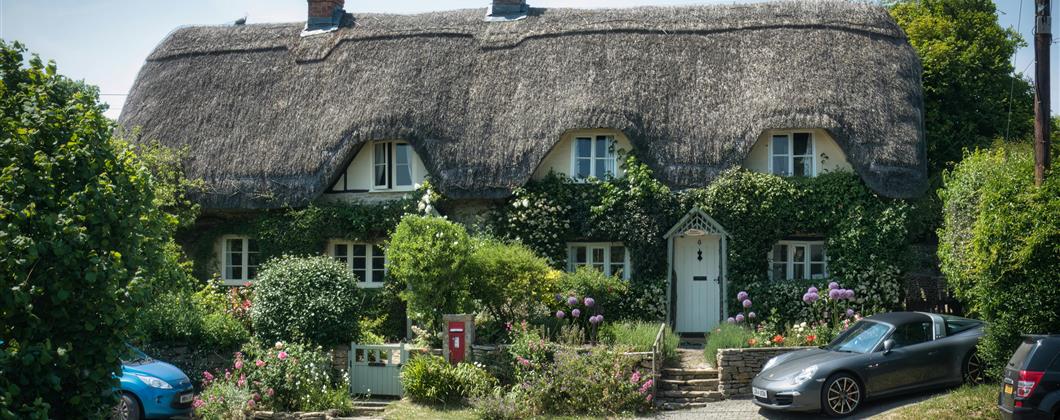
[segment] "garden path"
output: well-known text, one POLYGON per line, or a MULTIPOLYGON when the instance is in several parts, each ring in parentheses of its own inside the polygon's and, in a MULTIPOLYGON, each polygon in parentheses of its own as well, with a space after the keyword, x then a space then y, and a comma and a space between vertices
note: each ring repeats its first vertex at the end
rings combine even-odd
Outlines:
MULTIPOLYGON (((659 412, 655 418, 684 420, 703 419, 747 420, 754 419, 791 420, 806 420, 823 418, 820 413, 789 413, 772 411, 761 409, 748 398, 736 398, 707 403, 704 406, 689 410, 659 412)), ((885 399, 877 401, 869 401, 852 417, 857 419, 882 417, 888 413, 904 406, 917 403, 937 395, 934 391, 885 399)))

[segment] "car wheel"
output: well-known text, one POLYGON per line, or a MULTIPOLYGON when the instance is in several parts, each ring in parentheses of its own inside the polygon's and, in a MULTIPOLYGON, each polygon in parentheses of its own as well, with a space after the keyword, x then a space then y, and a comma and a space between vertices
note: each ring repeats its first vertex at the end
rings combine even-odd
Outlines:
POLYGON ((968 384, 980 384, 984 382, 984 365, 982 360, 974 349, 965 358, 962 368, 962 373, 963 383, 968 384))
POLYGON ((832 417, 844 417, 850 415, 856 411, 864 397, 861 385, 855 378, 848 374, 844 373, 839 373, 830 377, 825 381, 821 396, 822 402, 822 408, 825 414, 832 417))
POLYGON ((122 393, 119 401, 112 411, 112 420, 141 420, 141 408, 138 400, 133 396, 127 393, 122 393))

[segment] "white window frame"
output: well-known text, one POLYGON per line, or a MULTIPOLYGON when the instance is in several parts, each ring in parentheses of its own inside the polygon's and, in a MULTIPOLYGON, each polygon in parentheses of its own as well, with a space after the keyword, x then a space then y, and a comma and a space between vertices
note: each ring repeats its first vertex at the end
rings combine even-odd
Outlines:
POLYGON ((389 141, 377 141, 371 143, 371 184, 370 191, 375 192, 400 191, 411 191, 415 190, 417 175, 416 169, 414 163, 416 153, 411 144, 405 141, 391 140, 389 141), (399 165, 397 161, 397 152, 399 144, 408 148, 407 164, 403 164, 400 166, 407 166, 409 174, 409 179, 410 183, 407 185, 397 185, 397 175, 399 165), (376 171, 378 166, 385 166, 387 176, 386 185, 377 185, 376 171), (377 157, 376 150, 380 145, 386 149, 386 159, 382 162, 377 161, 377 157))
POLYGON ((220 247, 219 263, 221 271, 221 277, 225 285, 236 286, 240 286, 248 282, 253 282, 256 277, 257 271, 256 269, 260 267, 260 259, 255 265, 250 265, 250 254, 257 254, 260 258, 260 248, 254 251, 250 251, 249 246, 251 241, 258 241, 247 236, 235 235, 225 235, 220 238, 221 242, 220 247), (240 259, 239 264, 228 265, 228 257, 230 252, 229 247, 229 241, 234 241, 236 240, 241 241, 241 248, 239 256, 240 259), (241 274, 239 278, 229 277, 230 267, 237 266, 241 268, 241 274), (254 276, 250 275, 250 268, 255 268, 254 276))
POLYGON ((766 139, 768 146, 768 173, 776 175, 786 177, 794 176, 794 164, 795 158, 809 158, 811 163, 810 172, 807 177, 816 177, 818 174, 818 165, 816 157, 816 139, 813 131, 797 130, 788 131, 770 132, 766 139), (809 137, 809 155, 794 155, 794 134, 807 134, 809 137), (773 141, 775 137, 780 137, 782 136, 787 138, 788 153, 781 155, 774 155, 774 150, 773 141), (788 171, 784 173, 777 173, 774 169, 774 157, 786 156, 788 165, 788 171))
POLYGON ((767 257, 769 262, 768 269, 769 280, 778 281, 795 280, 795 264, 803 264, 803 279, 827 279, 829 275, 828 266, 829 259, 826 241, 822 240, 783 240, 777 242, 770 250, 767 257), (788 260, 783 262, 785 266, 785 278, 781 279, 775 278, 774 271, 774 264, 782 264, 774 260, 774 251, 776 246, 784 245, 788 246, 788 260), (811 246, 821 246, 824 257, 824 261, 812 261, 812 257, 811 246), (794 248, 798 246, 805 247, 804 257, 801 262, 794 261, 794 248), (811 277, 812 267, 813 264, 823 264, 823 274, 818 275, 818 277, 811 277))
POLYGON ((611 259, 611 247, 621 247, 624 249, 622 267, 622 279, 629 280, 632 270, 632 266, 630 262, 630 251, 622 242, 570 242, 567 244, 568 252, 568 271, 573 272, 580 266, 592 266, 597 264, 592 258, 592 251, 595 249, 603 249, 603 255, 602 263, 604 275, 611 276, 614 271, 611 259), (586 256, 587 262, 583 264, 576 263, 576 248, 580 247, 586 248, 586 256))
POLYGON ((617 141, 615 135, 604 135, 606 134, 592 135, 574 135, 571 141, 570 178, 577 182, 585 182, 591 177, 598 179, 603 179, 595 176, 598 160, 605 160, 607 165, 611 167, 610 175, 613 179, 618 177, 617 153, 617 141), (590 156, 587 158, 590 162, 589 176, 584 178, 579 176, 578 171, 578 159, 586 159, 578 156, 578 142, 581 138, 590 140, 590 156), (607 156, 597 156, 596 143, 599 140, 608 140, 607 156))
POLYGON ((364 276, 358 276, 357 286, 363 288, 379 288, 384 287, 385 277, 388 272, 387 266, 388 262, 386 250, 381 244, 361 241, 339 240, 328 241, 326 255, 334 259, 339 260, 340 256, 336 254, 337 245, 346 245, 346 255, 342 256, 345 260, 345 264, 350 271, 354 273, 354 263, 353 246, 365 246, 365 256, 357 258, 365 258, 364 276), (375 250, 377 246, 382 253, 383 261, 383 277, 376 279, 375 270, 372 265, 376 259, 375 250))

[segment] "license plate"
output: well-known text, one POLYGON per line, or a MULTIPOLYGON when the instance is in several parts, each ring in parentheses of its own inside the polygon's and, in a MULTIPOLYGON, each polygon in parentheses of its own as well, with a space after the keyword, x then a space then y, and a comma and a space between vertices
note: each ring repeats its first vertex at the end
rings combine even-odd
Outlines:
POLYGON ((1013 385, 1009 384, 1004 384, 1003 393, 1005 394, 1009 394, 1009 395, 1013 394, 1013 385))
POLYGON ((756 397, 763 398, 767 398, 767 391, 763 389, 752 387, 752 394, 756 397))
POLYGON ((180 396, 180 402, 183 403, 188 403, 192 401, 195 395, 191 393, 187 393, 180 396))

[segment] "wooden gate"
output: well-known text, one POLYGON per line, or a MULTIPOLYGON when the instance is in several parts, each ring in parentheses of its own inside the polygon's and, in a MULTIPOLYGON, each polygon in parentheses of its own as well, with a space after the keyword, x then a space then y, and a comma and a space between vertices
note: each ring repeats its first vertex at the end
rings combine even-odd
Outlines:
POLYGON ((349 359, 350 394, 363 394, 393 396, 402 396, 403 392, 400 379, 401 368, 408 359, 410 351, 418 351, 422 349, 412 348, 407 348, 403 342, 399 344, 369 345, 351 344, 349 359))

